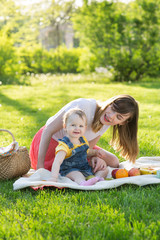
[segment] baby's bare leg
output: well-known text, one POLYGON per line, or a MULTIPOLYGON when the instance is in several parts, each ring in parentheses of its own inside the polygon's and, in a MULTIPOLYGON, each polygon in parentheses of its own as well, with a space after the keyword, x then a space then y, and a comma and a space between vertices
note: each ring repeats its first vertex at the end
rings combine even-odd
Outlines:
POLYGON ((107 166, 105 170, 103 170, 97 171, 95 174, 96 177, 105 178, 107 177, 109 170, 107 166))
POLYGON ((81 172, 77 171, 73 171, 66 175, 66 177, 67 177, 74 181, 78 184, 82 186, 89 186, 93 185, 100 180, 98 179, 100 178, 95 177, 90 179, 86 181, 84 176, 81 172))
POLYGON ((85 177, 84 176, 81 172, 77 171, 73 171, 71 172, 65 176, 67 177, 74 181, 78 184, 79 184, 83 181, 85 181, 85 177))

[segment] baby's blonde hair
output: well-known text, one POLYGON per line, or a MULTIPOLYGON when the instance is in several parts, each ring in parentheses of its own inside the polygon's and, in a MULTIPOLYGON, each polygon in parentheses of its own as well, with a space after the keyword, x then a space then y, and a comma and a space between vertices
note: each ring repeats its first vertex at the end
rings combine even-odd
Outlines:
POLYGON ((64 115, 63 118, 63 125, 66 125, 67 122, 71 116, 75 114, 79 116, 81 119, 85 121, 85 125, 87 125, 87 118, 85 112, 80 109, 76 107, 76 108, 69 109, 64 115))

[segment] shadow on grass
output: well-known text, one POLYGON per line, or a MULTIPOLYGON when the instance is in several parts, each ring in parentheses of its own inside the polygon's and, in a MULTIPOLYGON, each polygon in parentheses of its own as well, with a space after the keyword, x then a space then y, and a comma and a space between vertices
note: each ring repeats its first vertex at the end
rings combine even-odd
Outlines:
MULTIPOLYGON (((1 93, 0 92, 1 103, 4 105, 10 106, 14 108, 20 112, 25 116, 31 116, 36 121, 35 126, 39 128, 44 125, 49 116, 46 112, 47 111, 39 111, 38 109, 34 109, 23 102, 15 100, 12 99, 8 97, 1 93)), ((30 129, 30 126, 28 126, 28 130, 29 132, 33 130, 30 129)), ((18 128, 18 125, 17 126, 18 128)))
POLYGON ((145 88, 150 89, 160 89, 160 81, 155 81, 151 82, 153 81, 148 82, 144 82, 140 81, 142 82, 122 82, 122 84, 129 86, 136 86, 145 88))
MULTIPOLYGON (((1 93, 0 94, 1 103, 4 105, 13 107, 25 116, 29 116, 32 118, 35 123, 33 128, 32 130, 31 126, 27 126, 28 130, 29 133, 35 130, 35 128, 38 130, 45 124, 49 117, 50 117, 54 114, 50 114, 50 109, 40 110, 37 108, 33 108, 31 104, 30 103, 26 104, 20 100, 16 100, 12 99, 5 95, 1 93)), ((63 105, 63 106, 73 99, 69 96, 68 96, 66 91, 64 90, 66 89, 61 89, 62 93, 60 94, 59 99, 63 99, 63 101, 61 101, 63 105)), ((55 108, 54 104, 54 100, 53 103, 53 109, 55 108)), ((60 106, 59 109, 60 110, 62 106, 60 106)), ((42 98, 42 102, 44 101, 42 98)), ((52 97, 53 98, 51 95, 50 98, 52 97)), ((56 113, 55 111, 54 115, 56 113)), ((18 123, 17 126, 18 128, 18 123)), ((47 106, 47 103, 46 104, 47 106)), ((57 109, 57 106, 56 107, 57 109)), ((35 135, 35 132, 34 133, 35 135)))

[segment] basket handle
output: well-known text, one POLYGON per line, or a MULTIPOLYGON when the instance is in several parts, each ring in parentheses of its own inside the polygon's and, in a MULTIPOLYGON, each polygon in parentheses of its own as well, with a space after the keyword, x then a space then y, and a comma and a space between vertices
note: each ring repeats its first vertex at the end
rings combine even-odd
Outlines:
MULTIPOLYGON (((13 134, 8 130, 4 129, 0 129, 0 131, 4 131, 7 132, 12 136, 13 142, 15 142, 15 138, 13 134)), ((14 149, 16 145, 17 144, 14 144, 14 149)))

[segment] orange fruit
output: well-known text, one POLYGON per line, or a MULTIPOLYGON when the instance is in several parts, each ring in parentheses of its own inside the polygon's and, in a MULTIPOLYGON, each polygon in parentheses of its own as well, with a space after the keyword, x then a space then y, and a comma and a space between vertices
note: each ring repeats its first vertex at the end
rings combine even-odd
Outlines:
POLYGON ((115 174, 116 179, 119 178, 129 177, 128 176, 128 171, 125 169, 119 169, 115 174))

